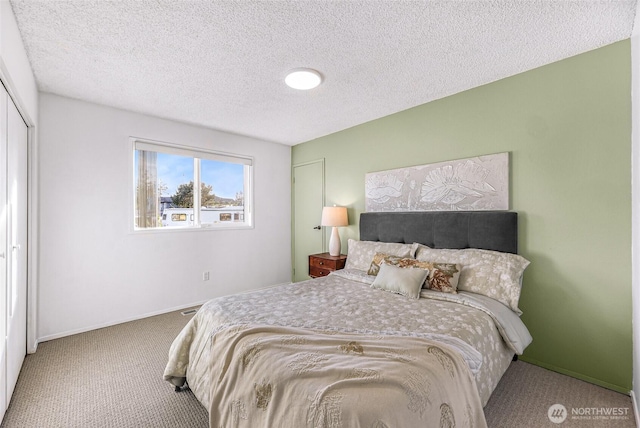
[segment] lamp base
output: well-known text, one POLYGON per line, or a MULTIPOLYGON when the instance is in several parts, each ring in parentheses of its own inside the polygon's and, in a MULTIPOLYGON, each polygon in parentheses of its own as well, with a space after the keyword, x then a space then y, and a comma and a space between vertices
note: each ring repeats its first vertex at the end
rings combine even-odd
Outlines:
POLYGON ((332 256, 339 256, 341 251, 341 242, 339 234, 338 229, 337 227, 332 227, 332 231, 329 243, 329 254, 332 256))

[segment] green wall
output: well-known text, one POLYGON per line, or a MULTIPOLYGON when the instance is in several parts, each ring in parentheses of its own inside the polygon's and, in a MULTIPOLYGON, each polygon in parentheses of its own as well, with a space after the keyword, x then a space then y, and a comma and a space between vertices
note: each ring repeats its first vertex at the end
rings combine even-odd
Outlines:
POLYGON ((525 274, 520 306, 524 312, 523 318, 535 339, 521 359, 623 392, 628 392, 632 385, 631 258, 631 77, 630 44, 627 40, 367 123, 292 147, 292 163, 296 164, 321 158, 325 159, 326 204, 348 205, 351 227, 340 229, 345 249, 347 238, 358 238, 357 220, 360 212, 364 211, 364 176, 370 172, 508 151, 511 155, 510 209, 519 213, 520 253, 532 262, 525 274))

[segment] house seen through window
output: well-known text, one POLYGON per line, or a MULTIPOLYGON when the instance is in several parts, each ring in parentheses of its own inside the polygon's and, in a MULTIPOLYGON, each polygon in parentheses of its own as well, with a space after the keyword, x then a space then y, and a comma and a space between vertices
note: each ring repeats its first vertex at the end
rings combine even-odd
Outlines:
POLYGON ((247 157, 138 140, 134 140, 134 226, 135 230, 169 228, 206 228, 251 227, 252 223, 251 199, 252 183, 252 159, 247 157))

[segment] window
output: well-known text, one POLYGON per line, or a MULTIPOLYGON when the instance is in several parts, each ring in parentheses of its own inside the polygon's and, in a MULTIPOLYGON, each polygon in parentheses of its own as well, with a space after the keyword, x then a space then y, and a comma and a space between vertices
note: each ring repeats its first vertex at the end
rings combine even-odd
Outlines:
POLYGON ((169 228, 207 228, 252 227, 251 197, 252 187, 252 158, 248 157, 139 140, 133 141, 134 165, 134 230, 169 228))

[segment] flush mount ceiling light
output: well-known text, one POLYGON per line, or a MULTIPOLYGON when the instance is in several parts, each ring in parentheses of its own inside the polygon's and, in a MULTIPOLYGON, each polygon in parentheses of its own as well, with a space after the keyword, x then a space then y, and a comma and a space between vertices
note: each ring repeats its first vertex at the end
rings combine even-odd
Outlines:
POLYGON ((285 79, 285 82, 289 87, 300 90, 307 90, 312 89, 318 86, 322 82, 322 78, 321 74, 317 71, 312 69, 304 68, 290 70, 285 79))

